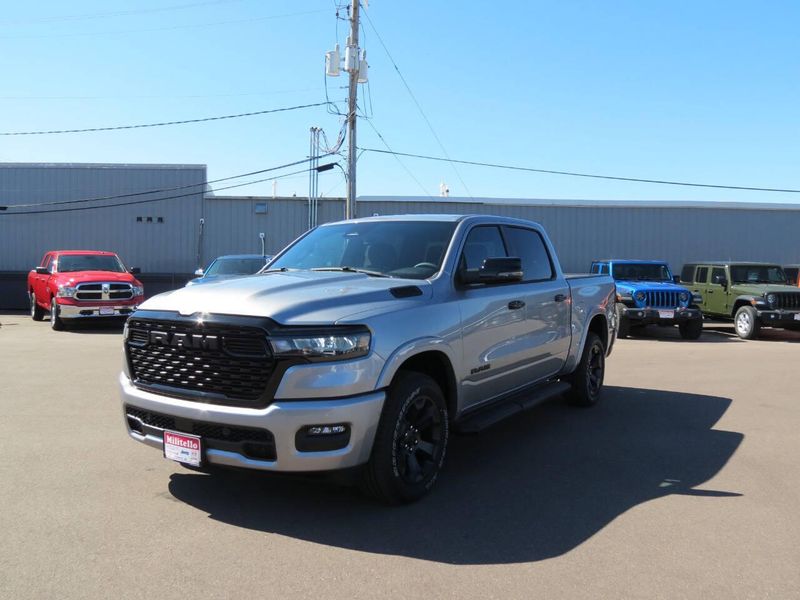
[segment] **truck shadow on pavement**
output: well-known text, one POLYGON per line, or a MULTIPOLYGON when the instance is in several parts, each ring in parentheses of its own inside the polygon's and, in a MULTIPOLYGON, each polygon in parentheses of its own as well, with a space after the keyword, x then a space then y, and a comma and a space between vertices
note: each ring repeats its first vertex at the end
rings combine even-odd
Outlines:
POLYGON ((316 482, 225 471, 211 475, 184 472, 172 474, 168 490, 177 499, 208 514, 209 518, 231 525, 364 552, 395 555, 459 565, 513 563, 539 561, 568 553, 635 505, 673 494, 703 496, 711 511, 715 503, 736 501, 737 493, 695 489, 716 475, 725 465, 743 440, 743 434, 713 429, 732 401, 719 397, 609 386, 600 405, 588 410, 571 408, 561 403, 546 404, 475 436, 452 438, 444 470, 431 495, 412 506, 388 507, 375 503, 352 489, 316 482))

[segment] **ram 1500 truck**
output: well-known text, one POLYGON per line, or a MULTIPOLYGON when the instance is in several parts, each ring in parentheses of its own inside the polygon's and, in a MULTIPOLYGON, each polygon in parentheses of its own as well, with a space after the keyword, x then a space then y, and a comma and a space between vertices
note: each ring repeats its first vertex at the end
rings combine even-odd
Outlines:
POLYGON ((352 220, 318 226, 287 247, 259 275, 184 288, 148 299, 128 320, 124 336, 125 362, 119 379, 124 417, 129 437, 159 449, 168 458, 199 468, 216 465, 285 472, 356 471, 365 491, 389 503, 411 502, 429 491, 441 470, 451 430, 475 431, 562 393, 579 406, 595 405, 601 394, 606 359, 615 339, 614 284, 609 276, 564 276, 544 228, 532 222, 490 216, 408 215, 352 220))
POLYGON ((31 317, 40 322, 49 310, 51 328, 61 330, 66 324, 85 319, 114 317, 127 318, 145 298, 142 283, 134 276, 140 272, 138 268, 128 269, 114 252, 85 251, 52 251, 45 253, 40 264, 29 273, 27 280, 31 317))

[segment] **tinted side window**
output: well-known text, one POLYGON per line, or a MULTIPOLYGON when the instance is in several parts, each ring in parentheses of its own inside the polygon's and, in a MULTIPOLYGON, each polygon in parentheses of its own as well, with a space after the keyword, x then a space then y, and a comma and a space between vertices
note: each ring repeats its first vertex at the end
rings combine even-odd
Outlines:
POLYGON ((504 227, 504 233, 509 246, 508 251, 510 256, 519 257, 522 263, 523 273, 523 280, 528 281, 547 280, 553 278, 553 269, 550 258, 541 235, 537 231, 515 227, 504 227))
POLYGON ((54 255, 51 254, 47 256, 44 266, 52 273, 53 269, 54 255))
POLYGON ((592 263, 590 271, 591 274, 598 274, 600 271, 600 265, 597 263, 592 263))
POLYGON ((609 274, 609 265, 607 264, 602 264, 600 270, 600 274, 609 274))
POLYGON ((725 278, 725 269, 723 268, 717 267, 712 269, 711 282, 711 283, 715 283, 715 278, 719 276, 725 278))
POLYGON ((699 267, 696 272, 695 279, 694 281, 697 283, 706 283, 707 281, 708 267, 699 267))
POLYGON ((462 254, 461 261, 465 268, 470 269, 476 269, 480 268, 486 258, 507 257, 505 246, 498 227, 494 226, 479 226, 472 229, 468 235, 465 244, 462 254))
POLYGON ((799 268, 786 268, 785 271, 788 281, 792 285, 798 285, 798 276, 799 268))
POLYGON ((695 265, 684 265, 684 266, 681 272, 680 278, 682 282, 690 283, 694 281, 694 275, 695 265))

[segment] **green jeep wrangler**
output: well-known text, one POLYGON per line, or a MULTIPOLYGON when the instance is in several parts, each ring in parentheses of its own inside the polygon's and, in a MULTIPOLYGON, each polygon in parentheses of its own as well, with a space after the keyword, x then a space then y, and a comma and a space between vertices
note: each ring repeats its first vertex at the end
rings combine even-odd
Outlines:
POLYGON ((743 339, 756 339, 762 326, 800 330, 800 289, 787 285, 787 277, 781 266, 765 263, 729 262, 703 262, 686 264, 681 271, 681 281, 695 293, 702 296, 700 307, 704 316, 712 318, 733 319, 736 333, 743 339))

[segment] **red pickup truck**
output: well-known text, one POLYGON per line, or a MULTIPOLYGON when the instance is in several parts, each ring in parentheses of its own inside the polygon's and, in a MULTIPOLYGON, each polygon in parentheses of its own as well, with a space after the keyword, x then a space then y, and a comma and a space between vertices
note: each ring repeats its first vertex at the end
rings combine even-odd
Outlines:
POLYGON ((45 254, 40 264, 29 273, 27 282, 32 318, 40 322, 49 310, 51 327, 56 330, 62 330, 66 323, 89 318, 108 317, 128 317, 144 299, 142 283, 133 276, 139 273, 139 269, 127 269, 116 253, 100 251, 50 251, 45 254))

